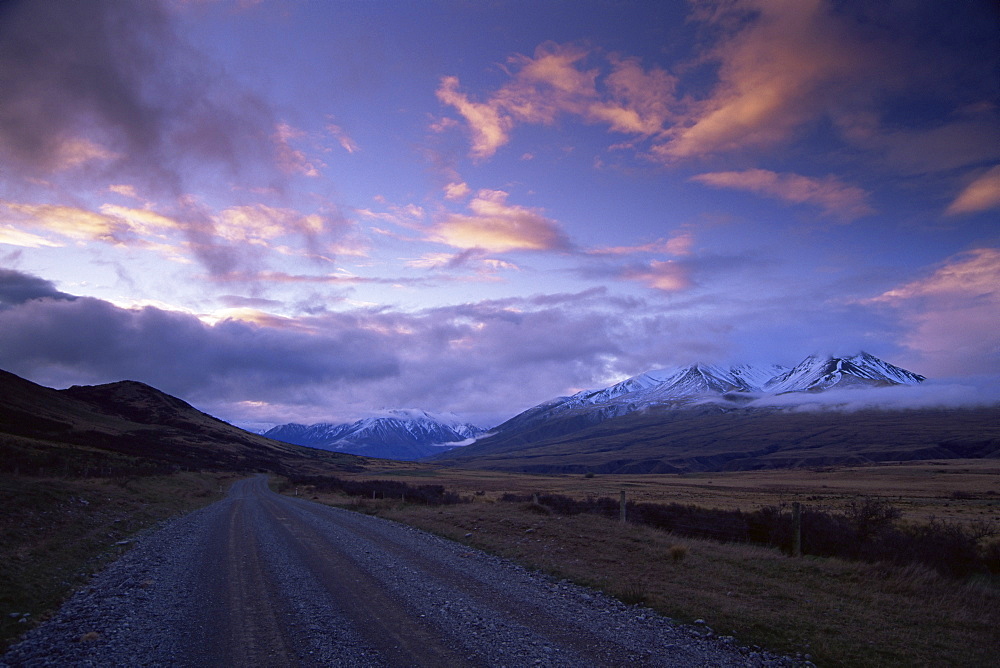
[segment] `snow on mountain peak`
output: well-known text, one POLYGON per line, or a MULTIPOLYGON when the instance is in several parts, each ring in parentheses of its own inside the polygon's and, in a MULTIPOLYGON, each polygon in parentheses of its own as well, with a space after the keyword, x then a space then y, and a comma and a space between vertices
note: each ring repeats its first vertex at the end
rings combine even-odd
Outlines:
POLYGON ((707 401, 720 401, 744 395, 751 399, 754 395, 823 390, 834 387, 882 386, 919 383, 925 378, 895 366, 867 353, 863 352, 851 357, 820 357, 812 354, 791 369, 777 364, 761 365, 742 364, 727 368, 698 362, 684 367, 656 369, 635 376, 603 389, 587 390, 535 407, 550 415, 576 409, 599 408, 609 416, 639 410, 647 406, 668 404, 683 405, 707 401))

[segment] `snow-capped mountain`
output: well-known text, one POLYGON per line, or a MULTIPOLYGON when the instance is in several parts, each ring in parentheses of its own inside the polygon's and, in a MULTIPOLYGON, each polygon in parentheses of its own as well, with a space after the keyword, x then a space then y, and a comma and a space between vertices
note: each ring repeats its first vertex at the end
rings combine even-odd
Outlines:
POLYGON ((918 384, 924 377, 895 366, 867 353, 862 352, 851 357, 826 357, 810 356, 791 369, 778 365, 738 365, 727 368, 699 363, 679 368, 649 371, 603 389, 581 391, 573 395, 548 401, 518 415, 497 428, 498 432, 525 428, 555 418, 571 418, 577 428, 653 407, 680 408, 704 404, 741 405, 764 396, 796 392, 817 392, 834 388, 863 387, 877 387, 918 384))
POLYGON ((478 427, 462 422, 453 416, 433 415, 422 410, 398 409, 388 412, 384 415, 342 424, 322 423, 307 425, 292 423, 277 426, 264 433, 267 437, 294 444, 367 456, 405 460, 414 460, 438 453, 445 449, 465 445, 485 432, 478 427))
POLYGON ((925 377, 895 366, 867 353, 863 352, 852 357, 844 358, 809 356, 794 368, 767 381, 762 387, 767 392, 771 394, 802 391, 818 391, 836 388, 867 386, 911 385, 924 381, 925 377))

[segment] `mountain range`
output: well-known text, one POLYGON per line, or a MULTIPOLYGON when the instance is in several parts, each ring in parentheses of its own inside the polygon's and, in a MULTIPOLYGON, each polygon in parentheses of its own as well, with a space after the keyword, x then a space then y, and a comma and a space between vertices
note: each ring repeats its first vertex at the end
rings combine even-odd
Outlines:
POLYGON ((270 438, 240 430, 148 385, 132 381, 54 390, 0 370, 0 472, 31 475, 135 475, 190 469, 316 473, 391 465, 346 453, 353 449, 369 455, 408 459, 435 453, 423 461, 436 465, 543 473, 672 473, 803 466, 857 465, 918 459, 1000 458, 1000 405, 971 408, 888 410, 800 410, 801 400, 825 407, 848 402, 894 390, 872 389, 921 383, 925 378, 863 353, 850 357, 810 357, 794 367, 740 365, 728 368, 699 364, 677 369, 651 371, 602 389, 585 391, 539 404, 485 433, 450 416, 444 418, 419 411, 396 411, 348 424, 284 425, 266 432, 270 438), (319 443, 330 451, 306 446, 319 443))
POLYGON ((402 460, 416 460, 440 453, 444 450, 468 444, 484 433, 483 429, 460 421, 452 416, 433 415, 421 410, 395 409, 382 416, 366 418, 352 423, 320 423, 309 425, 290 423, 274 427, 264 432, 264 436, 289 443, 327 450, 366 456, 402 460))
POLYGON ((818 393, 834 389, 888 387, 896 385, 914 385, 925 381, 925 377, 895 366, 865 352, 849 357, 822 357, 811 355, 792 368, 775 365, 740 365, 724 368, 715 365, 695 364, 679 368, 655 370, 632 377, 604 389, 583 391, 540 404, 504 422, 493 431, 500 434, 523 430, 527 427, 564 418, 577 418, 571 422, 583 426, 651 408, 686 408, 707 403, 723 405, 740 405, 771 395, 794 393, 818 393))
POLYGON ((509 419, 472 444, 433 457, 435 462, 479 468, 542 473, 672 473, 799 466, 824 466, 933 458, 1000 457, 1000 408, 897 410, 790 410, 779 403, 795 403, 796 399, 816 401, 831 390, 848 390, 832 395, 846 404, 845 396, 901 385, 916 385, 927 379, 864 352, 850 357, 808 357, 794 367, 741 365, 727 368, 702 364, 644 373, 603 389, 585 391, 539 404, 509 419))

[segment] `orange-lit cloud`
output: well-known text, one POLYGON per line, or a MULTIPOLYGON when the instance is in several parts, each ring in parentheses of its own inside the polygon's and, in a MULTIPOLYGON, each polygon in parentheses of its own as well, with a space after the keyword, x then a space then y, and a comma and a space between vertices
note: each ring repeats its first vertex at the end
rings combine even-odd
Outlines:
POLYGON ((471 214, 448 214, 431 228, 430 240, 465 249, 481 249, 488 252, 500 253, 519 250, 563 250, 569 247, 569 241, 555 222, 543 216, 538 210, 506 203, 508 193, 497 190, 480 190, 468 206, 471 214))
POLYGON ((968 185, 949 206, 945 213, 951 215, 975 213, 1000 207, 1000 165, 994 167, 968 185))
POLYGON ((864 47, 852 39, 840 20, 823 0, 747 0, 723 4, 704 3, 696 9, 697 15, 716 27, 731 30, 704 60, 719 63, 717 84, 708 98, 691 103, 687 119, 673 130, 671 138, 653 150, 663 160, 694 157, 749 147, 768 146, 788 139, 796 129, 824 112, 836 98, 837 93, 856 80, 861 72, 870 71, 876 65, 866 60, 864 47), (743 26, 733 33, 732 26, 743 26))
POLYGON ((74 207, 55 205, 38 205, 3 202, 4 207, 15 214, 22 224, 52 232, 68 238, 82 241, 93 240, 112 242, 118 241, 127 226, 122 219, 74 207))
POLYGON ((795 204, 808 204, 820 207, 827 215, 850 219, 870 214, 874 211, 867 202, 868 194, 860 188, 845 184, 835 177, 831 176, 820 179, 789 173, 781 173, 760 169, 752 169, 744 171, 715 172, 693 176, 691 180, 714 187, 744 190, 757 193, 795 204))
POLYGON ((180 228, 179 224, 173 219, 148 209, 138 209, 109 204, 105 204, 100 207, 102 213, 115 219, 123 221, 132 231, 141 234, 149 234, 160 231, 180 228))
POLYGON ((1000 374, 1000 340, 997 336, 997 324, 1000 320, 1000 248, 981 248, 951 258, 927 277, 902 285, 868 301, 872 304, 885 304, 896 308, 910 327, 902 340, 905 345, 919 354, 931 373, 943 375, 960 374, 1000 374))
POLYGON ((271 207, 260 204, 226 208, 215 217, 215 230, 218 235, 227 240, 264 245, 269 241, 288 234, 297 233, 312 235, 321 233, 324 229, 324 218, 318 214, 304 215, 294 210, 271 207))
POLYGON ((612 57, 613 71, 603 81, 610 94, 608 98, 594 103, 587 110, 587 116, 593 120, 608 122, 612 131, 630 134, 651 135, 661 132, 675 114, 672 109, 677 79, 663 70, 655 68, 647 72, 641 66, 638 60, 612 57))
POLYGON ((573 115, 588 123, 606 124, 610 131, 647 136, 659 133, 668 119, 673 117, 670 108, 674 101, 675 78, 662 69, 643 70, 638 60, 611 56, 608 74, 601 79, 601 71, 596 68, 587 69, 585 63, 592 55, 588 50, 569 44, 545 43, 536 48, 533 58, 518 54, 510 58, 511 80, 482 102, 476 102, 460 91, 457 77, 444 77, 436 94, 443 103, 454 107, 467 123, 472 135, 471 155, 478 159, 488 158, 509 141, 511 131, 516 124, 552 124, 560 114, 573 115), (599 80, 604 86, 599 90, 599 80))
POLYGON ((444 77, 437 91, 437 97, 444 103, 455 107, 466 120, 472 134, 471 155, 479 159, 487 158, 493 155, 497 149, 508 141, 508 132, 512 124, 510 119, 501 115, 493 105, 473 102, 464 94, 458 91, 459 81, 457 77, 444 77))

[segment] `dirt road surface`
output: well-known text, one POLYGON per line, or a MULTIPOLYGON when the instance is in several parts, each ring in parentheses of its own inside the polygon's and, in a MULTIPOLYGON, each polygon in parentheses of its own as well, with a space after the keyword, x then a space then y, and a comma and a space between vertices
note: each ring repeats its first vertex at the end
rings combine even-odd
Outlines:
POLYGON ((31 632, 0 659, 2 665, 339 666, 790 666, 789 659, 738 647, 729 639, 715 637, 705 630, 676 625, 646 609, 626 606, 597 592, 556 580, 406 526, 271 492, 265 475, 237 482, 224 500, 178 520, 146 538, 71 599, 53 619, 31 632))

